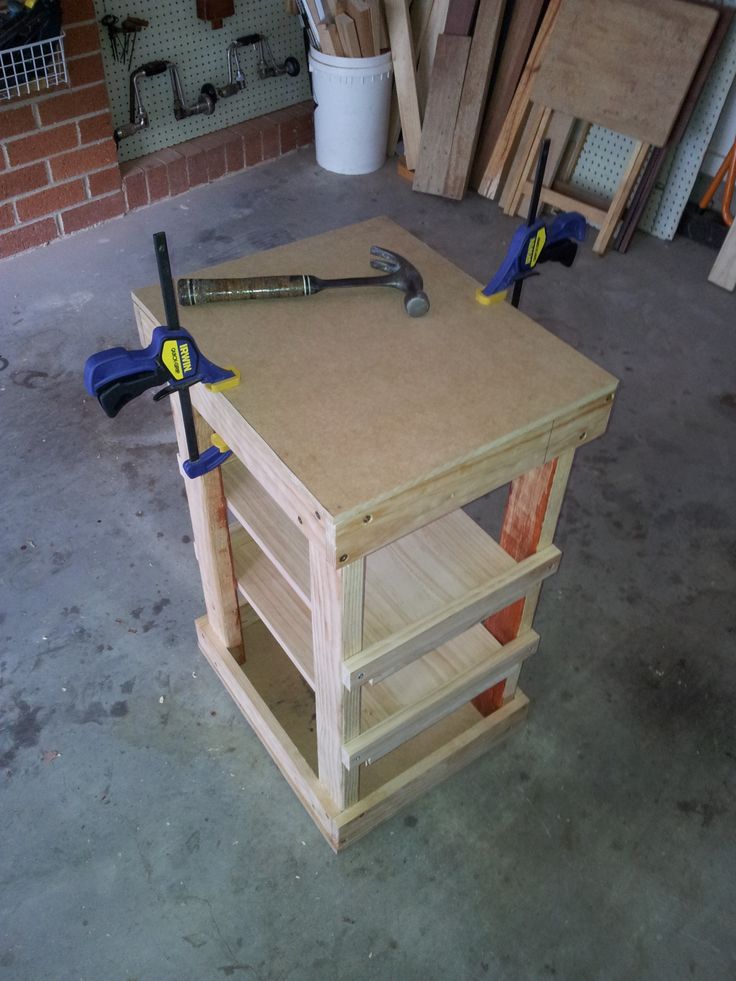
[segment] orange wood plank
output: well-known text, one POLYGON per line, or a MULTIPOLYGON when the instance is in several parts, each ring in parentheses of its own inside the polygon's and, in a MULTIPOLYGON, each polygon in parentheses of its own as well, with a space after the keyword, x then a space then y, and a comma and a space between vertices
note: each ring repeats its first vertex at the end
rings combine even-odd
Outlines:
MULTIPOLYGON (((548 463, 521 476, 512 482, 505 510, 500 539, 501 547, 518 562, 536 552, 539 543, 552 487, 557 461, 553 460, 548 463)), ((501 644, 507 643, 518 635, 524 610, 525 598, 521 598, 484 621, 484 625, 501 644)), ((472 703, 485 717, 503 705, 505 682, 500 682, 476 697, 472 703)))

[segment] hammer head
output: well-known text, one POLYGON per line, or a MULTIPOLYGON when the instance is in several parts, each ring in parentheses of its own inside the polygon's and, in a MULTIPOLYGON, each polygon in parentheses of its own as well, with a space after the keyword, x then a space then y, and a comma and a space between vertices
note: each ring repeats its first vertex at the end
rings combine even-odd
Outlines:
POLYGON ((423 290, 423 280, 421 275, 415 267, 407 260, 395 252, 376 246, 371 246, 371 266, 387 274, 385 285, 390 285, 401 290, 404 294, 404 303, 407 313, 414 318, 424 315, 429 309, 429 298, 423 290))

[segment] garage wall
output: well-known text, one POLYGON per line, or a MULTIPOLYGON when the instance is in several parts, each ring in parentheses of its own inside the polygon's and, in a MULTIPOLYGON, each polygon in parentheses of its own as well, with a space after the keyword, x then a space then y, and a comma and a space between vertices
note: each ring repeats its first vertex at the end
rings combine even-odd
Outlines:
POLYGON ((0 258, 50 241, 124 212, 124 205, 115 145, 111 135, 111 118, 92 0, 65 0, 63 6, 69 85, 0 104, 0 258))
MULTIPOLYGON (((152 129, 152 145, 163 149, 142 153, 139 141, 136 160, 127 153, 121 166, 112 134, 115 125, 124 120, 113 117, 102 52, 108 39, 105 30, 100 31, 95 0, 61 0, 69 83, 47 90, 0 101, 0 260, 205 183, 282 155, 313 141, 312 100, 295 98, 308 84, 307 74, 284 85, 281 77, 260 82, 255 71, 255 54, 250 48, 242 62, 257 100, 237 96, 224 101, 232 104, 234 117, 217 111, 212 117, 193 117, 193 122, 206 121, 205 134, 195 137, 173 119, 170 101, 166 102, 166 116, 173 128, 152 129)), ((216 36, 216 50, 222 55, 230 34, 204 23, 195 26, 216 36)), ((284 44, 274 44, 274 54, 280 59, 290 52, 304 58, 298 47, 287 52, 284 44)), ((267 0, 250 6, 258 7, 283 10, 282 0, 267 0)), ((143 4, 144 9, 126 12, 157 16, 158 4, 143 4)), ((288 27, 301 39, 297 18, 290 17, 288 27)), ((223 85, 227 78, 226 67, 216 83, 223 85)), ((194 0, 186 0, 187 9, 195 10, 194 0)), ((185 0, 176 0, 177 9, 183 10, 185 0)), ((253 33, 253 19, 249 20, 247 33, 253 33)), ((145 45, 140 41, 141 54, 145 57, 145 45)), ((240 0, 235 10, 246 8, 240 0)))
MULTIPOLYGON (((246 89, 230 97, 218 99, 213 115, 196 115, 177 121, 173 114, 173 99, 168 72, 141 82, 142 99, 150 120, 149 127, 122 141, 119 148, 120 161, 127 161, 274 111, 307 99, 310 95, 300 18, 286 13, 283 0, 235 0, 233 16, 224 19, 222 28, 213 29, 209 22, 198 19, 195 0, 159 0, 155 3, 131 3, 127 0, 94 0, 98 21, 105 14, 118 17, 120 24, 128 14, 149 20, 149 26, 139 32, 130 65, 134 69, 147 62, 162 60, 174 62, 178 67, 187 104, 195 103, 204 84, 222 87, 228 81, 227 46, 237 38, 256 33, 267 36, 276 60, 281 62, 289 55, 297 57, 302 71, 295 77, 285 75, 260 80, 257 73, 257 50, 252 46, 239 49, 239 59, 246 78, 246 89)), ((129 65, 114 58, 107 31, 102 27, 102 53, 114 125, 119 126, 129 120, 129 65)))

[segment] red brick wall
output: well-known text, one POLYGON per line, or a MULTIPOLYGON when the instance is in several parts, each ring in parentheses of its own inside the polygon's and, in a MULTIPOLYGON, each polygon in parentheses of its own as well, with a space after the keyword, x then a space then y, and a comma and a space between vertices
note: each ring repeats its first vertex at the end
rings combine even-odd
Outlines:
POLYGON ((313 105, 310 100, 224 129, 122 165, 122 175, 112 134, 113 125, 105 81, 93 0, 62 0, 69 84, 0 103, 0 260, 205 183, 282 155, 313 141, 313 105))
POLYGON ((111 135, 113 127, 100 52, 100 38, 96 24, 93 0, 62 0, 69 84, 5 102, 0 103, 0 259, 124 213, 125 207, 115 145, 111 135))

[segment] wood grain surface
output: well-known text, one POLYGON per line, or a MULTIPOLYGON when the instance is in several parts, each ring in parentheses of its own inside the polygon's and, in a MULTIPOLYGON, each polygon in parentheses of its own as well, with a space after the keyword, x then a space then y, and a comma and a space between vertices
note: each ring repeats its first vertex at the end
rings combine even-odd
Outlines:
POLYGON ((438 38, 421 138, 420 149, 413 186, 413 190, 442 195, 451 156, 455 128, 472 39, 467 36, 440 34, 438 38))
MULTIPOLYGON (((301 299, 251 301, 180 309, 182 326, 191 331, 206 357, 221 365, 233 364, 241 370, 241 385, 207 400, 218 400, 239 414, 331 515, 340 514, 391 490, 408 487, 452 464, 472 473, 474 461, 486 451, 525 441, 525 434, 540 427, 549 440, 558 422, 615 390, 616 379, 507 303, 483 308, 474 299, 479 283, 388 218, 377 218, 202 270, 202 274, 218 276, 312 273, 321 277, 371 275, 369 246, 377 244, 402 254, 421 272, 432 307, 425 317, 408 318, 399 291, 385 288, 338 289, 301 299)), ((158 286, 149 286, 134 293, 135 303, 161 324, 164 311, 158 286)), ((178 276, 197 272, 174 268, 178 276)))
POLYGON ((564 0, 532 90, 532 100, 655 146, 662 146, 668 138, 718 17, 715 9, 679 0, 564 0))

